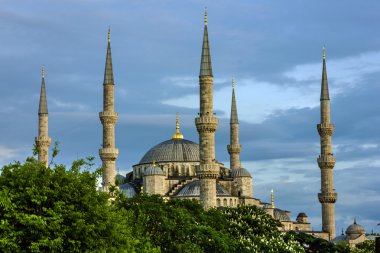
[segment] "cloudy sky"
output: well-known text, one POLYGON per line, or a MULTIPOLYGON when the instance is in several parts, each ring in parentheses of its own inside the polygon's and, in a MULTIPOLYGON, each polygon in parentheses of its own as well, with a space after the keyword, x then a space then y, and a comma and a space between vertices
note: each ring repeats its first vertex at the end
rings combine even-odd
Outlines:
POLYGON ((102 85, 106 50, 108 25, 112 30, 112 48, 115 82, 115 105, 119 118, 116 128, 116 144, 120 152, 117 166, 124 173, 137 163, 148 149, 160 142, 170 138, 175 129, 175 113, 180 112, 182 132, 186 138, 197 142, 198 138, 194 123, 198 110, 198 79, 203 29, 203 9, 207 5, 209 17, 209 34, 214 75, 215 110, 220 121, 216 136, 217 159, 228 165, 227 145, 229 140, 229 116, 231 93, 231 78, 235 77, 243 164, 253 175, 255 197, 269 202, 270 189, 274 188, 277 207, 292 211, 293 218, 301 211, 308 213, 314 230, 321 230, 321 206, 316 197, 320 187, 320 172, 316 162, 319 152, 319 138, 316 128, 319 118, 319 100, 321 76, 321 49, 326 44, 328 74, 332 106, 332 120, 335 125, 332 149, 338 161, 334 171, 335 187, 339 195, 336 207, 336 225, 338 234, 356 219, 368 231, 380 232, 380 184, 380 33, 378 29, 380 2, 376 1, 215 1, 158 1, 78 0, 50 1, 46 0, 22 1, 0 0, 0 29, 2 33, 0 43, 0 164, 7 164, 14 160, 23 160, 30 155, 37 129, 37 116, 42 64, 46 66, 46 78, 51 138, 60 142, 61 153, 55 162, 67 164, 78 157, 95 156, 99 166, 98 150, 101 146, 102 130, 98 115, 102 108, 102 85))

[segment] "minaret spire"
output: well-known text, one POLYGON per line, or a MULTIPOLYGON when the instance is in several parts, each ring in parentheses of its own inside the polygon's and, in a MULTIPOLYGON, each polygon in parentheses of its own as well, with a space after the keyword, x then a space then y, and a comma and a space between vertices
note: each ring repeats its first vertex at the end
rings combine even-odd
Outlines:
POLYGON ((110 42, 111 36, 111 31, 109 27, 108 32, 108 44, 107 49, 106 60, 104 76, 104 85, 107 84, 114 84, 113 69, 112 65, 111 46, 110 42))
POLYGON ((200 76, 213 76, 212 72, 211 57, 209 45, 208 34, 207 26, 208 22, 207 15, 207 9, 205 9, 204 18, 204 32, 202 50, 201 62, 200 71, 200 76))
POLYGON ((108 42, 106 58, 104 78, 103 87, 103 112, 100 112, 99 115, 101 122, 103 126, 103 142, 102 147, 99 151, 99 154, 102 161, 103 175, 103 179, 102 183, 104 191, 108 191, 110 186, 115 185, 116 160, 118 156, 118 150, 115 146, 115 125, 118 117, 118 113, 114 111, 114 83, 112 63, 110 40, 110 28, 108 31, 108 42))
POLYGON ((48 135, 48 111, 46 95, 45 78, 44 64, 43 66, 42 64, 42 77, 40 97, 39 107, 38 114, 39 118, 38 131, 38 135, 35 139, 36 146, 38 151, 38 160, 42 163, 47 167, 48 165, 48 150, 51 143, 51 139, 48 135))
POLYGON ((197 173, 199 176, 201 185, 200 188, 200 201, 204 209, 208 209, 216 206, 216 180, 219 175, 219 167, 215 160, 215 133, 218 123, 218 119, 214 116, 213 107, 213 78, 207 28, 207 13, 205 9, 205 18, 203 42, 201 59, 201 63, 199 79, 200 89, 200 108, 199 117, 195 118, 196 127, 199 134, 200 160, 200 165, 197 173))
POLYGON ((334 126, 330 121, 330 102, 328 86, 326 66, 326 51, 324 47, 323 50, 322 56, 323 60, 322 77, 320 102, 321 122, 317 127, 320 136, 321 148, 321 153, 318 159, 318 165, 321 171, 321 191, 318 195, 319 200, 322 205, 322 231, 328 232, 330 236, 330 240, 335 238, 335 208, 334 206, 337 199, 337 193, 335 192, 333 180, 333 169, 335 165, 335 157, 333 156, 331 138, 334 130, 334 126))
POLYGON ((231 106, 230 127, 230 143, 227 147, 228 152, 230 155, 230 169, 236 169, 241 167, 240 158, 241 146, 239 143, 239 126, 237 110, 235 94, 235 81, 236 80, 232 79, 232 99, 231 106))

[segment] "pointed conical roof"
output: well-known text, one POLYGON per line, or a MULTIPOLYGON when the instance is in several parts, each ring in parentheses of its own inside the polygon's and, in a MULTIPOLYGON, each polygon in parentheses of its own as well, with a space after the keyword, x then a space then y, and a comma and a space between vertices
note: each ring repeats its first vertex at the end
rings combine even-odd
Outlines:
POLYGON ((202 54, 201 59, 200 76, 213 76, 212 72, 211 57, 209 45, 208 35, 207 24, 207 12, 205 9, 204 20, 204 34, 203 39, 202 54))
POLYGON ((322 78, 321 91, 321 95, 320 100, 329 100, 329 92, 328 83, 326 67, 326 51, 324 46, 323 48, 323 63, 322 78))
POLYGON ((238 124, 238 118, 236 102, 235 96, 234 85, 235 83, 233 79, 232 81, 232 98, 231 109, 231 113, 230 124, 238 124))
POLYGON ((41 89, 40 96, 39 109, 38 114, 48 114, 48 109, 47 105, 46 92, 44 76, 44 64, 42 67, 42 78, 41 89))
POLYGON ((107 84, 114 84, 113 70, 112 63, 111 51, 110 40, 110 28, 108 31, 108 44, 107 51, 105 68, 104 77, 104 85, 107 84))

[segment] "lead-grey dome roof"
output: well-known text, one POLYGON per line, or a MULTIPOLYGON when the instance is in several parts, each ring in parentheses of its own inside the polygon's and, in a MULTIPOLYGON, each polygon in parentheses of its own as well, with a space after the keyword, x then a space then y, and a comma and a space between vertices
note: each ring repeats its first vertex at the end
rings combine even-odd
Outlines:
POLYGON ((365 232, 364 228, 360 225, 356 223, 356 219, 354 222, 354 223, 349 226, 346 231, 346 234, 350 236, 354 235, 358 235, 365 234, 365 232))
POLYGON ((149 150, 142 158, 139 163, 140 164, 153 163, 153 161, 158 162, 199 162, 200 158, 199 157, 199 145, 189 140, 183 139, 171 139, 160 143, 149 150))
POLYGON ((124 184, 118 186, 119 188, 120 193, 124 194, 125 195, 129 198, 131 198, 135 196, 136 195, 136 191, 132 184, 128 183, 124 183, 124 184))
POLYGON ((151 166, 147 168, 146 169, 144 173, 144 176, 162 175, 165 175, 161 168, 160 168, 156 166, 151 166))
MULTIPOLYGON (((198 180, 193 182, 192 182, 182 187, 179 191, 175 196, 180 197, 199 197, 200 195, 200 181, 198 180)), ((218 184, 217 185, 216 189, 217 191, 217 196, 231 196, 231 195, 222 185, 218 184)))
POLYGON ((231 176, 234 177, 252 177, 250 173, 247 169, 243 168, 235 168, 237 169, 232 169, 231 172, 231 176))

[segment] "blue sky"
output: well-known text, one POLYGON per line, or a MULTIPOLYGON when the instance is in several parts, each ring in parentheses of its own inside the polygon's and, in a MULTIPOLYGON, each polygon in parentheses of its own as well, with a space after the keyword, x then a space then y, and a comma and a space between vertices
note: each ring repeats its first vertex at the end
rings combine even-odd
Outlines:
POLYGON ((95 156, 98 165, 102 130, 98 115, 102 108, 102 84, 107 42, 107 29, 110 24, 112 32, 111 42, 115 80, 115 105, 119 118, 116 128, 116 144, 120 153, 117 165, 124 174, 137 163, 148 149, 160 142, 170 138, 175 129, 175 113, 180 112, 182 132, 186 138, 197 142, 198 138, 194 123, 198 110, 198 79, 203 29, 203 9, 207 5, 209 16, 209 34, 214 75, 214 107, 220 122, 216 135, 216 158, 228 165, 227 145, 229 140, 229 116, 231 93, 231 78, 235 77, 242 149, 242 164, 252 173, 254 182, 254 196, 265 201, 270 200, 270 189, 274 188, 277 207, 292 211, 293 219, 301 210, 308 214, 315 230, 321 229, 321 206, 316 197, 320 187, 320 172, 316 162, 319 152, 319 138, 316 128, 319 118, 319 100, 321 76, 321 51, 324 44, 327 49, 327 66, 335 131, 332 141, 337 163, 334 171, 335 187, 339 195, 336 210, 337 232, 349 225, 355 217, 366 230, 380 232, 380 227, 375 225, 380 221, 380 113, 380 34, 378 30, 380 2, 376 1, 192 1, 106 1, 90 0, 42 1, 0 1, 0 26, 2 33, 0 44, 0 164, 6 164, 14 160, 22 160, 30 154, 37 131, 37 115, 41 76, 41 65, 45 64, 51 138, 60 142, 61 152, 56 162, 67 164, 78 157, 95 156))

